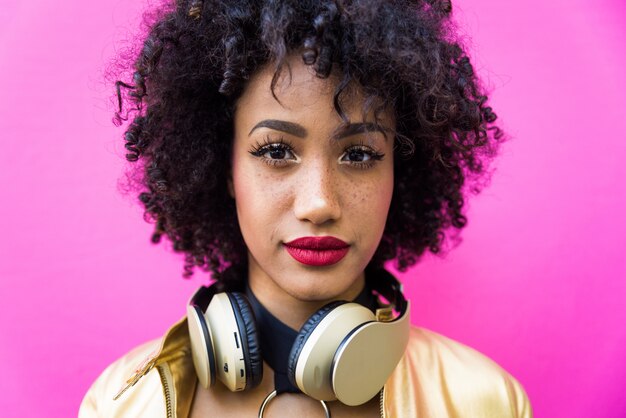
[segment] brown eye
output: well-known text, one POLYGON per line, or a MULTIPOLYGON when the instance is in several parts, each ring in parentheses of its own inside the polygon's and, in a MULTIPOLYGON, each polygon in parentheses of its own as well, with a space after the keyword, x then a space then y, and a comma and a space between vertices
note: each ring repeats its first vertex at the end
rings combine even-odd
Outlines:
POLYGON ((360 145, 351 147, 345 150, 340 160, 342 162, 346 162, 352 165, 362 167, 372 165, 377 161, 382 160, 384 154, 379 153, 367 146, 360 145))
POLYGON ((283 144, 270 144, 263 149, 259 150, 259 155, 269 159, 278 160, 291 159, 295 159, 295 157, 289 148, 283 144))
POLYGON ((272 159, 284 159, 288 153, 288 151, 283 147, 277 147, 273 146, 267 151, 266 151, 265 155, 272 159))
POLYGON ((354 150, 349 150, 346 154, 347 159, 348 161, 359 162, 368 161, 371 157, 371 156, 362 150, 358 149, 352 149, 354 150))
POLYGON ((261 161, 270 165, 271 166, 286 166, 292 161, 298 160, 294 153, 292 147, 281 138, 278 142, 271 142, 272 140, 267 137, 264 143, 257 143, 255 147, 249 151, 253 156, 258 157, 261 161))

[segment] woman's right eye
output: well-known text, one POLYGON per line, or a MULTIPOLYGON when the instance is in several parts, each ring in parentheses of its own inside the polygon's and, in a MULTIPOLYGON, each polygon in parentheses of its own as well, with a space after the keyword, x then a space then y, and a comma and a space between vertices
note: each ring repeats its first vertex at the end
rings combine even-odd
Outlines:
POLYGON ((266 143, 264 144, 259 144, 249 153, 260 158, 265 162, 271 165, 282 165, 287 164, 289 160, 297 160, 290 146, 284 142, 270 143, 266 143))

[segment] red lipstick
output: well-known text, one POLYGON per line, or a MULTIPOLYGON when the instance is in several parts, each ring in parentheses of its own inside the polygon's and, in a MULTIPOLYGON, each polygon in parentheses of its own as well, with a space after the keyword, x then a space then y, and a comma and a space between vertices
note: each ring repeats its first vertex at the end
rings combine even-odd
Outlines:
POLYGON ((325 266, 334 264, 340 261, 349 251, 349 244, 337 238, 329 236, 323 237, 304 237, 293 240, 284 244, 287 251, 295 260, 303 264, 313 266, 325 266))

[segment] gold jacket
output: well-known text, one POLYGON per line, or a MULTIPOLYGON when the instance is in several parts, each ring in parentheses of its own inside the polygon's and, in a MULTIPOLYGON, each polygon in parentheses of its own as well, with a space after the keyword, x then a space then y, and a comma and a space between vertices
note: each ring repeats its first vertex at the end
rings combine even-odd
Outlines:
MULTIPOLYGON (((387 418, 438 418, 451 417, 486 418, 532 418, 531 406, 522 386, 510 375, 490 359, 471 348, 423 328, 412 327, 408 346, 404 356, 384 386, 381 397, 381 416, 387 418)), ((188 417, 198 380, 193 366, 186 317, 170 328, 163 338, 151 341, 132 350, 105 369, 85 395, 79 410, 79 418, 115 418, 119 417, 180 418, 188 417)))

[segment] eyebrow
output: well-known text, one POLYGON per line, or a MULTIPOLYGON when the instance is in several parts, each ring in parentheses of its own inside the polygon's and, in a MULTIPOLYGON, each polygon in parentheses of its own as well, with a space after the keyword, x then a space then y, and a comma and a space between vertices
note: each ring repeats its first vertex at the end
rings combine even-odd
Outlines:
POLYGON ((278 120, 269 119, 261 121, 254 126, 249 133, 248 136, 250 136, 254 130, 261 128, 267 128, 283 132, 302 138, 306 137, 307 133, 306 129, 300 125, 296 123, 278 120))
MULTIPOLYGON (((342 126, 335 130, 332 136, 332 139, 339 140, 354 135, 369 132, 380 132, 387 139, 386 131, 390 131, 386 128, 371 122, 360 122, 358 123, 352 123, 342 126)), ((267 128, 287 133, 304 139, 308 133, 306 129, 297 123, 279 120, 268 119, 259 122, 252 128, 248 135, 249 137, 255 129, 263 128, 267 128)))
POLYGON ((337 140, 354 135, 370 132, 378 132, 382 133, 386 141, 387 138, 386 132, 389 129, 371 122, 360 122, 358 123, 351 123, 345 126, 341 126, 336 130, 332 136, 332 138, 337 140))

